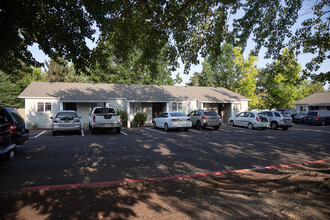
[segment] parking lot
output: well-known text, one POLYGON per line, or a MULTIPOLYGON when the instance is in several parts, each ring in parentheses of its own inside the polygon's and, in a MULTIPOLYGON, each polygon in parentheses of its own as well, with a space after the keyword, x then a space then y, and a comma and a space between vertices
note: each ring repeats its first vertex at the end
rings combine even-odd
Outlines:
POLYGON ((92 135, 89 130, 84 130, 81 135, 73 134, 63 134, 53 137, 50 130, 31 130, 29 141, 22 146, 18 146, 15 159, 4 166, 0 167, 1 179, 0 191, 20 190, 25 187, 37 186, 101 182, 159 177, 233 170, 309 161, 329 159, 330 151, 330 126, 295 125, 287 131, 279 130, 250 130, 243 128, 224 125, 217 131, 210 129, 203 130, 175 131, 166 132, 161 129, 155 129, 150 127, 123 129, 120 134, 100 132, 92 135))

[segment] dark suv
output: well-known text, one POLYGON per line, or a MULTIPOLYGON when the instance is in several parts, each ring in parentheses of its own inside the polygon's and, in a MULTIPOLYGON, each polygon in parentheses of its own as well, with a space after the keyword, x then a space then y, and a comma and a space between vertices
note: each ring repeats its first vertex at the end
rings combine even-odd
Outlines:
POLYGON ((8 127, 10 131, 11 137, 12 142, 16 144, 17 145, 21 145, 29 139, 29 130, 25 128, 25 123, 23 119, 13 108, 7 107, 0 107, 0 115, 7 118, 9 124, 8 127))
POLYGON ((6 117, 1 114, 0 117, 0 165, 1 165, 9 161, 14 157, 16 149, 16 145, 11 142, 11 137, 9 127, 10 124, 8 118, 6 117))
POLYGON ((319 124, 323 126, 327 124, 330 124, 330 111, 328 110, 315 110, 310 112, 306 115, 305 122, 305 123, 310 124, 319 124))

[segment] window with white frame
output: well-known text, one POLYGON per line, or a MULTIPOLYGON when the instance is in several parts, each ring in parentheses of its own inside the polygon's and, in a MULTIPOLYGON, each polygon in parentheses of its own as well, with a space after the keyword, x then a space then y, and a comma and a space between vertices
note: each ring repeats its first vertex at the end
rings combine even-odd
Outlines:
POLYGON ((52 106, 50 102, 38 102, 37 107, 37 111, 40 112, 51 112, 52 110, 52 106))
POLYGON ((183 109, 183 104, 180 102, 172 102, 172 111, 182 111, 183 109))

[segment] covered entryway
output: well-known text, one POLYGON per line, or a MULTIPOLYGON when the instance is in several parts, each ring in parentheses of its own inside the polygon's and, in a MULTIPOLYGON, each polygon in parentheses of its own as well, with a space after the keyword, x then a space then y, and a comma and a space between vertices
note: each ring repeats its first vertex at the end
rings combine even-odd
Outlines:
POLYGON ((166 103, 152 103, 152 119, 156 118, 161 112, 165 112, 166 110, 166 103))

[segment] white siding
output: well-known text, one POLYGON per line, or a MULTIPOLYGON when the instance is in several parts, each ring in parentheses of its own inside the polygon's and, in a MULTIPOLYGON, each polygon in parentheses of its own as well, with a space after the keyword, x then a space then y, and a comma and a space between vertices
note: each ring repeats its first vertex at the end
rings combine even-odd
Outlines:
POLYGON ((60 110, 60 107, 59 100, 53 99, 25 99, 25 120, 27 127, 31 127, 32 125, 36 125, 38 129, 39 128, 43 128, 41 129, 47 128, 51 128, 51 126, 52 120, 49 118, 56 114, 56 112, 60 110), (47 112, 49 111, 38 112, 38 102, 50 102, 52 106, 51 111, 47 112))

